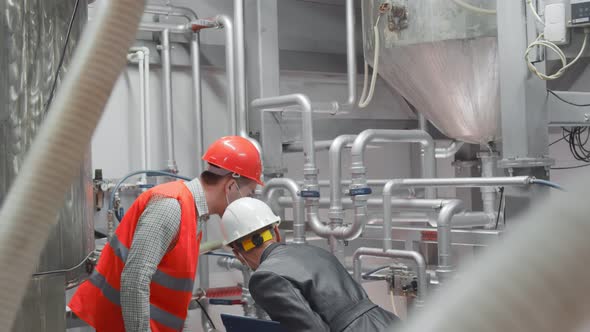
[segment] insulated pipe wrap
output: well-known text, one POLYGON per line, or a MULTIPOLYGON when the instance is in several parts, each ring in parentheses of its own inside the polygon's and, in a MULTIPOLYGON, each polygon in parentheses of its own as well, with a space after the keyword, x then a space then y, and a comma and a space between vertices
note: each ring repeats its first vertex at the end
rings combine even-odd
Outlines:
MULTIPOLYGON (((586 179, 578 189, 569 193, 552 193, 552 200, 537 203, 538 209, 511 223, 513 227, 501 243, 488 249, 477 261, 461 274, 462 278, 450 282, 427 307, 423 315, 416 316, 402 331, 408 332, 441 331, 446 332, 479 331, 483 332, 502 331, 524 331, 547 332, 576 330, 585 321, 590 308, 590 282, 590 268, 583 261, 583 255, 590 251, 590 240, 588 242, 590 206, 586 201, 590 193, 590 182, 586 179)), ((394 331, 400 331, 398 326, 394 331)))
POLYGON ((63 204, 65 194, 78 170, 100 117, 114 85, 126 63, 126 54, 133 41, 145 4, 143 0, 104 1, 98 17, 90 23, 82 37, 68 74, 53 103, 44 124, 30 149, 29 154, 3 205, 0 215, 0 270, 0 331, 9 331, 19 308, 29 280, 51 229, 56 223, 58 210, 63 204))

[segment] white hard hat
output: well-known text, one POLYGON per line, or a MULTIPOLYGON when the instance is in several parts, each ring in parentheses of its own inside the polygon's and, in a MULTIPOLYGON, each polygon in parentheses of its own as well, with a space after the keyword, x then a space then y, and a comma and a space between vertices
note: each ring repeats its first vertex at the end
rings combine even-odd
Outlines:
POLYGON ((221 229, 224 245, 228 245, 235 241, 262 229, 266 228, 274 224, 280 223, 280 217, 275 215, 267 204, 260 200, 248 197, 244 197, 236 200, 228 205, 221 219, 221 229))

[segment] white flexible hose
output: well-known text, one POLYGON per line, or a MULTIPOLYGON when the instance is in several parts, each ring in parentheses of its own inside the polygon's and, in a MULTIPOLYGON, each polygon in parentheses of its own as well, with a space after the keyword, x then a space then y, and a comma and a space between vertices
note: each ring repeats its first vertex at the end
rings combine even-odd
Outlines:
POLYGON ((579 185, 569 184, 576 189, 568 193, 552 193, 552 199, 535 204, 536 210, 510 223, 514 225, 502 242, 486 251, 466 270, 459 274, 461 278, 448 283, 426 306, 422 314, 414 316, 410 324, 401 331, 408 332, 463 332, 472 331, 485 332, 500 331, 539 332, 572 331, 585 322, 590 308, 590 266, 583 261, 590 250, 590 223, 588 219, 590 208, 587 199, 590 195, 590 178, 577 178, 579 185))
MULTIPOLYGON (((496 10, 488 9, 486 9, 474 6, 461 0, 453 0, 457 5, 471 11, 481 14, 491 15, 495 15, 497 13, 496 10)), ((500 1, 502 0, 497 0, 500 1)))
POLYGON ((367 107, 370 103, 373 97, 377 78, 378 74, 379 63, 380 47, 380 39, 379 30, 378 26, 381 15, 379 15, 376 20, 374 27, 374 34, 375 38, 374 47, 374 54, 373 69, 370 87, 368 94, 366 97, 367 92, 368 72, 369 70, 367 61, 365 61, 364 74, 364 80, 363 89, 358 105, 361 109, 367 107))
POLYGON ((52 227, 56 225, 58 209, 64 204, 64 197, 78 170, 100 117, 114 85, 126 63, 127 50, 134 39, 145 4, 144 0, 105 1, 96 20, 90 22, 82 37, 68 74, 49 110, 47 117, 32 145, 22 169, 11 188, 0 213, 0 331, 10 331, 27 286, 52 227))
POLYGON ((399 317, 399 315, 397 311, 395 303, 395 299, 393 290, 391 290, 389 291, 391 304, 392 306, 392 310, 393 314, 399 317))

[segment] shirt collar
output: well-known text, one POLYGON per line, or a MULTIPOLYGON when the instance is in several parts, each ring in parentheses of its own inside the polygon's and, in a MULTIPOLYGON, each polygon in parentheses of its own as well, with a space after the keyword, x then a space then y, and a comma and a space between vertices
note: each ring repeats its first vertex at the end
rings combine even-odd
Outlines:
POLYGON ((204 191, 201 183, 199 178, 196 178, 186 183, 189 190, 193 196, 195 205, 197 209, 199 217, 199 220, 207 220, 209 217, 209 210, 204 191))

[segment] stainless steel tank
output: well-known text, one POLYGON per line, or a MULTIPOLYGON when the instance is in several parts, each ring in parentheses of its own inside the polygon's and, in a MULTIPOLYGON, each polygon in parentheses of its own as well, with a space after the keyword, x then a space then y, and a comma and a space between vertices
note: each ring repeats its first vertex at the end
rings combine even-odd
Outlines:
POLYGON ((379 6, 386 1, 391 7, 379 18, 380 54, 378 71, 381 77, 395 89, 442 132, 450 137, 472 143, 485 144, 498 139, 499 113, 499 89, 496 30, 496 16, 467 9, 459 3, 471 5, 476 8, 495 9, 496 0, 365 0, 363 7, 363 32, 365 57, 373 67, 374 45, 374 27, 378 14, 379 6))
MULTIPOLYGON (((65 42, 69 22, 77 0, 0 0, 0 43, 4 46, 0 52, 0 99, 2 105, 0 109, 0 205, 22 166, 25 156, 45 117, 45 108, 65 42)), ((37 273, 68 269, 80 264, 94 249, 94 232, 92 204, 93 200, 90 157, 89 151, 86 160, 80 168, 80 175, 66 195, 66 203, 60 212, 58 224, 53 230, 37 267, 37 273)), ((86 275, 84 266, 71 272, 46 274, 33 277, 27 294, 13 331, 65 331, 65 284, 73 285, 86 275)), ((87 20, 87 0, 80 0, 65 55, 60 78, 67 73, 70 61, 87 20)))

